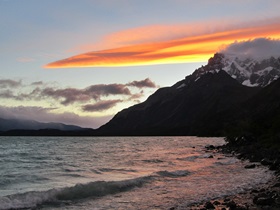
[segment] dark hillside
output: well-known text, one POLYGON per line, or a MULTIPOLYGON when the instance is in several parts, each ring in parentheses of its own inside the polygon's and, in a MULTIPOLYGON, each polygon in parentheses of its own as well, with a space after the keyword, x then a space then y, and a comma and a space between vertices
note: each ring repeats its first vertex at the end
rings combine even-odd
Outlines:
POLYGON ((251 88, 242 85, 232 78, 225 71, 220 71, 217 73, 208 73, 202 76, 198 80, 194 81, 192 76, 186 77, 183 88, 177 85, 170 87, 160 89, 144 102, 119 112, 112 120, 99 129, 100 134, 119 135, 205 135, 209 136, 218 135, 222 135, 224 129, 228 122, 234 117, 239 105, 247 100, 258 92, 260 88, 251 88))

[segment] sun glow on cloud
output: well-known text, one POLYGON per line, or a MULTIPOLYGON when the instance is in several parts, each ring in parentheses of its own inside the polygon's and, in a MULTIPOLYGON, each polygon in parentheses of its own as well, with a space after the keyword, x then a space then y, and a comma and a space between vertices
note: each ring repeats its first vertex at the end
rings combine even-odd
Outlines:
POLYGON ((218 51, 221 47, 229 44, 235 41, 242 41, 263 37, 280 39, 280 18, 268 20, 243 24, 222 24, 217 28, 210 29, 204 24, 181 26, 158 26, 154 27, 150 26, 119 32, 107 37, 109 43, 118 42, 124 47, 112 47, 107 50, 101 50, 82 54, 47 64, 44 68, 62 68, 85 67, 100 67, 123 66, 135 66, 144 65, 163 64, 180 63, 199 62, 206 61, 214 53, 218 51), (137 34, 133 36, 134 32, 138 32, 137 34))

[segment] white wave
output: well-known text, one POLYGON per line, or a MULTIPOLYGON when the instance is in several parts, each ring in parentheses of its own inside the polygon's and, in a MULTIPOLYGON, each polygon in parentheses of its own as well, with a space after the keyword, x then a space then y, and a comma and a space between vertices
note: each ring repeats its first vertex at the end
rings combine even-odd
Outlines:
POLYGON ((110 181, 108 182, 104 181, 100 181, 92 182, 85 184, 78 184, 72 187, 63 188, 59 189, 53 189, 46 191, 36 191, 28 192, 20 194, 16 194, 3 197, 0 197, 0 210, 19 209, 30 208, 34 208, 43 204, 50 203, 48 204, 54 203, 72 200, 76 200, 91 197, 99 197, 111 194, 115 194, 121 192, 127 191, 135 187, 141 187, 143 184, 152 179, 153 176, 147 176, 128 180, 118 181, 110 181))

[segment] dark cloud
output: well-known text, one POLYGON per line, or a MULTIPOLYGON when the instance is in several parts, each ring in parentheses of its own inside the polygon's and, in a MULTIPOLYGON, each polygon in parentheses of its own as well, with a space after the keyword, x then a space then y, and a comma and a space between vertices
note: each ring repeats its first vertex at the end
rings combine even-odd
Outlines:
POLYGON ((44 96, 51 97, 55 99, 63 99, 63 102, 62 100, 61 104, 66 105, 68 105, 75 102, 86 102, 90 100, 91 100, 91 96, 85 93, 85 91, 78 89, 73 88, 59 89, 56 90, 52 88, 46 88, 42 90, 41 95, 44 96))
POLYGON ((233 56, 246 59, 247 58, 260 59, 264 59, 268 58, 272 56, 275 57, 279 57, 280 55, 280 40, 275 39, 261 38, 260 38, 252 40, 239 42, 235 42, 232 44, 228 45, 225 49, 221 50, 221 52, 229 56, 233 56))
POLYGON ((19 93, 15 94, 13 91, 9 90, 5 90, 0 92, 0 98, 7 99, 12 99, 20 101, 29 100, 35 99, 36 100, 41 99, 41 97, 37 95, 40 93, 40 89, 38 88, 35 89, 31 91, 33 92, 27 93, 19 93))
POLYGON ((104 101, 100 101, 94 104, 90 104, 84 105, 82 109, 84 110, 82 111, 92 112, 99 111, 103 111, 111 108, 115 106, 118 103, 123 101, 121 100, 108 100, 104 101))
POLYGON ((134 86, 140 88, 149 87, 153 88, 157 86, 151 80, 147 78, 147 79, 140 81, 134 81, 130 83, 123 85, 125 84, 102 84, 94 85, 81 89, 70 88, 62 89, 46 88, 42 90, 41 95, 44 96, 51 97, 55 99, 62 99, 62 104, 64 105, 68 105, 77 102, 87 102, 91 100, 92 99, 96 100, 100 100, 100 98, 104 96, 107 97, 110 95, 116 95, 133 96, 133 95, 127 86, 134 86))
MULTIPOLYGON (((92 85, 82 89, 74 88, 60 88, 49 87, 41 81, 36 82, 32 83, 28 86, 23 85, 23 88, 14 90, 10 89, 5 89, 0 92, 0 98, 7 99, 11 99, 20 101, 29 100, 36 100, 36 101, 49 99, 53 99, 66 106, 71 104, 78 103, 88 104, 94 102, 92 101, 98 102, 93 105, 84 105, 83 110, 88 111, 104 110, 111 108, 115 102, 115 104, 122 101, 129 101, 134 100, 134 102, 139 102, 139 98, 143 96, 143 90, 139 93, 134 93, 130 91, 129 87, 146 88, 154 88, 156 87, 155 83, 148 78, 139 81, 135 81, 125 84, 102 84, 92 85), (119 100, 109 100, 104 102, 104 98, 108 97, 112 96, 119 97, 119 100), (38 87, 38 85, 43 85, 43 87, 38 87), (29 89, 33 86, 33 89, 29 89)), ((2 84, 11 83, 13 82, 4 83, 2 84)))
MULTIPOLYGON (((143 96, 143 88, 137 94, 132 87, 145 88, 155 87, 155 84, 148 78, 144 80, 135 81, 125 84, 102 84, 92 85, 82 89, 76 88, 57 88, 49 83, 45 83, 41 81, 34 82, 27 85, 24 84, 20 81, 10 80, 0 80, 0 99, 23 101, 49 101, 49 103, 53 103, 52 107, 56 105, 55 101, 64 105, 68 105, 76 103, 80 103, 81 109, 86 112, 99 112, 107 110, 117 105, 118 103, 130 101, 139 102, 141 101, 136 100, 143 96), (106 100, 112 96, 115 98, 111 100, 106 100)), ((55 108, 49 108, 30 106, 7 107, 0 105, 0 117, 8 119, 24 119, 35 120, 41 122, 59 122, 67 124, 80 125, 78 126, 96 128, 109 121, 114 115, 110 115, 101 117, 91 117, 79 116, 78 114, 66 112, 58 114, 56 109, 61 110, 61 107, 55 108)))
POLYGON ((38 88, 33 89, 31 93, 29 95, 34 97, 36 94, 37 96, 40 95, 41 91, 41 89, 37 87, 38 88))
POLYGON ((38 86, 40 86, 44 84, 42 81, 39 81, 31 83, 31 85, 38 86))
POLYGON ((107 97, 110 95, 125 95, 129 96, 134 95, 130 91, 125 85, 121 84, 113 84, 105 85, 101 84, 99 85, 93 85, 88 87, 84 89, 69 88, 61 89, 57 89, 50 87, 44 88, 42 89, 38 87, 34 89, 28 93, 19 93, 19 91, 16 95, 13 91, 9 90, 4 90, 0 92, 0 98, 19 100, 25 100, 23 99, 29 100, 33 99, 35 100, 39 100, 47 98, 52 98, 60 101, 64 105, 68 105, 77 102, 83 103, 88 102, 92 99, 96 101, 100 100, 103 96, 107 97))
POLYGON ((0 80, 0 88, 15 88, 21 86, 21 81, 18 81, 7 79, 3 80, 0 80))
POLYGON ((135 101, 133 102, 138 103, 142 102, 138 99, 140 98, 144 95, 142 90, 140 93, 137 93, 130 96, 132 97, 128 97, 130 98, 126 101, 135 101))
POLYGON ((62 100, 61 104, 66 105, 68 105, 77 102, 87 102, 91 100, 91 99, 98 100, 103 96, 116 95, 131 95, 131 93, 129 89, 124 85, 120 84, 111 84, 107 85, 103 84, 98 84, 100 85, 93 85, 88 87, 84 89, 80 89, 70 88, 62 89, 46 88, 41 91, 41 95, 46 97, 51 97, 55 99, 62 99, 62 100))
POLYGON ((140 81, 134 81, 127 84, 129 86, 133 86, 138 88, 142 88, 146 87, 151 88, 155 88, 157 87, 155 83, 153 82, 148 78, 145 79, 140 81))
POLYGON ((15 98, 15 97, 12 91, 8 90, 4 90, 6 91, 1 91, 0 94, 0 98, 4 98, 8 99, 15 98))
POLYGON ((131 93, 130 91, 125 85, 121 84, 107 84, 109 85, 103 84, 97 84, 99 85, 94 85, 90 86, 85 89, 85 92, 93 96, 93 97, 100 98, 100 96, 117 95, 131 95, 131 93))

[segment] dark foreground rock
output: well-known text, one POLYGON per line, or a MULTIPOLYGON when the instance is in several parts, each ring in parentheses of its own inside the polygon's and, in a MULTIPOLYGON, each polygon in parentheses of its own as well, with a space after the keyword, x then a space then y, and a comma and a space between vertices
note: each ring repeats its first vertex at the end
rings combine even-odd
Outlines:
POLYGON ((206 210, 210 209, 221 210, 264 210, 262 209, 271 210, 280 210, 280 187, 277 183, 277 176, 268 183, 257 187, 253 189, 238 194, 217 199, 208 201, 191 206, 186 209, 193 210, 200 210, 204 209, 206 210))
POLYGON ((268 183, 257 186, 253 189, 234 195, 218 199, 207 201, 203 203, 197 204, 189 207, 188 209, 193 210, 211 209, 222 210, 260 210, 264 209, 271 210, 280 210, 280 154, 277 148, 267 148, 260 144, 252 138, 241 137, 233 140, 235 141, 230 141, 224 146, 215 148, 211 147, 206 147, 207 150, 216 151, 228 154, 233 154, 238 158, 242 160, 248 160, 252 163, 245 166, 245 169, 249 170, 258 166, 262 165, 273 171, 275 175, 268 183))
POLYGON ((256 167, 256 164, 249 164, 251 165, 247 165, 243 168, 248 169, 252 169, 256 167))

